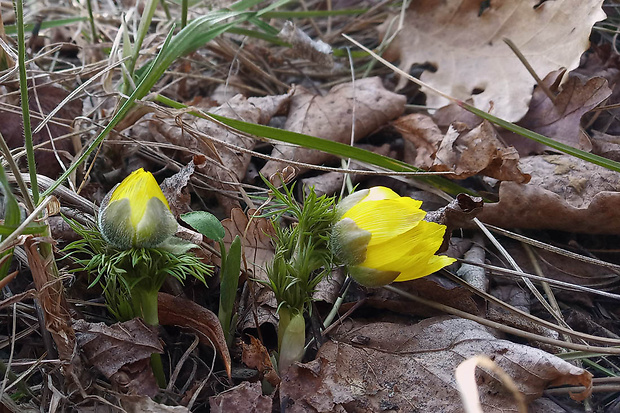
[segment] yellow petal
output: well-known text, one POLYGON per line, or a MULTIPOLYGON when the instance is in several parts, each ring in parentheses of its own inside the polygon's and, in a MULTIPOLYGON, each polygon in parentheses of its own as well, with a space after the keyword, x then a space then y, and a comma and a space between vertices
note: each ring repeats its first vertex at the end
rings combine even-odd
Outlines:
POLYGON ((362 229, 372 233, 372 237, 370 241, 369 246, 381 243, 393 238, 410 230, 414 227, 423 219, 426 213, 419 208, 423 202, 407 197, 399 197, 395 199, 377 200, 362 202, 352 207, 344 214, 343 218, 350 218, 362 229))
POLYGON ((134 227, 137 227, 143 216, 146 210, 148 200, 152 198, 158 198, 169 210, 169 204, 152 174, 140 168, 129 175, 117 186, 112 195, 109 202, 111 204, 116 201, 123 199, 128 199, 130 204, 131 212, 131 222, 134 227))
POLYGON ((441 245, 446 227, 442 225, 425 221, 421 221, 416 227, 406 233, 384 243, 368 248, 365 261, 361 265, 383 271, 397 271, 402 274, 396 279, 400 278, 404 273, 417 275, 414 279, 429 274, 443 267, 442 265, 433 270, 441 261, 434 261, 432 257, 441 245))
POLYGON ((396 199, 401 197, 389 188, 381 186, 377 186, 369 189, 369 194, 361 201, 363 202, 379 200, 392 199, 396 199))
POLYGON ((409 270, 400 274, 394 281, 397 282, 401 282, 415 279, 423 277, 433 273, 451 264, 457 260, 447 256, 439 256, 433 255, 425 262, 421 262, 417 265, 412 266, 409 270))

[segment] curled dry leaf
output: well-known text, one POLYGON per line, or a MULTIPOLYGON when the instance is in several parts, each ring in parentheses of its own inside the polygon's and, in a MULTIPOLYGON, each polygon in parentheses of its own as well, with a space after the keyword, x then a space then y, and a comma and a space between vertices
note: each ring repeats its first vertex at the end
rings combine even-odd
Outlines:
MULTIPOLYGON (((268 263, 272 260, 274 253, 271 237, 275 236, 275 231, 270 221, 264 218, 254 216, 256 210, 250 209, 247 216, 241 209, 236 208, 232 210, 230 219, 223 220, 222 224, 226 231, 224 242, 228 247, 238 234, 242 243, 242 263, 247 273, 251 274, 252 278, 262 281, 269 281, 265 270, 268 263)), ((267 323, 277 326, 278 320, 276 314, 277 302, 271 289, 259 283, 251 281, 245 283, 241 299, 239 311, 240 315, 238 325, 243 331, 247 328, 256 328, 255 315, 259 325, 267 323)))
POLYGON ((479 218, 484 222, 503 227, 549 229, 596 234, 616 234, 620 232, 620 211, 617 206, 620 201, 620 184, 617 173, 607 169, 567 155, 548 155, 523 158, 520 165, 525 172, 531 173, 532 181, 526 185, 503 181, 500 185, 498 203, 486 204, 479 218))
POLYGON ((454 172, 447 177, 458 179, 464 179, 480 173, 503 181, 514 181, 520 183, 527 183, 531 177, 519 170, 519 155, 513 147, 507 147, 499 141, 497 132, 491 123, 486 120, 470 131, 463 125, 455 124, 451 125, 439 147, 431 169, 435 171, 445 171, 454 172))
POLYGON ((140 319, 136 318, 129 321, 108 326, 103 323, 90 323, 83 320, 78 320, 73 324, 76 334, 78 344, 88 361, 100 371, 107 378, 122 389, 136 394, 154 396, 160 391, 150 366, 150 358, 152 353, 163 353, 163 348, 155 328, 145 325, 140 319))
POLYGON ((592 131, 592 136, 591 140, 592 144, 592 153, 596 154, 615 161, 620 161, 620 136, 616 136, 602 133, 597 131, 592 131))
POLYGON ((196 166, 204 166, 207 160, 205 156, 198 154, 193 156, 192 160, 171 177, 165 179, 160 186, 168 202, 173 215, 178 218, 181 215, 191 211, 190 204, 191 200, 191 196, 187 188, 187 186, 195 170, 196 166))
POLYGON ((231 360, 225 337, 218 317, 211 311, 190 300, 160 292, 158 295, 158 314, 159 320, 162 325, 173 325, 188 328, 195 332, 202 343, 211 347, 218 352, 224 363, 228 377, 231 378, 231 360))
MULTIPOLYGON (((579 65, 580 56, 589 46, 589 36, 593 25, 606 17, 602 9, 602 0, 561 0, 542 3, 538 0, 522 0, 510 2, 489 2, 487 9, 482 9, 480 0, 464 0, 447 2, 438 8, 435 0, 413 1, 406 13, 404 25, 384 55, 389 60, 401 59, 400 67, 407 73, 414 64, 431 63, 437 70, 433 72, 425 71, 421 76, 421 80, 449 95, 461 100, 473 99, 474 106, 510 121, 517 121, 526 113, 535 81, 513 52, 501 39, 508 38, 514 43, 536 72, 545 74, 563 67, 572 70, 579 65)), ((429 107, 439 108, 447 104, 447 100, 432 93, 427 93, 427 103, 429 107)), ((379 30, 382 36, 392 36, 387 31, 391 26, 396 27, 392 19, 387 19, 379 30)), ((399 86, 403 86, 406 80, 402 79, 399 86)))
POLYGON ((405 142, 405 147, 404 160, 408 163, 422 169, 429 169, 444 137, 444 135, 430 116, 419 113, 413 113, 399 118, 390 124, 402 136, 405 142))
POLYGON ((80 357, 76 357, 76 333, 71 324, 71 318, 64 288, 61 278, 53 274, 50 265, 45 263, 39 252, 38 243, 32 235, 27 235, 22 238, 34 284, 37 291, 36 295, 43 313, 45 327, 54 340, 67 384, 80 386, 80 377, 83 372, 83 368, 80 357))
POLYGON ((466 194, 460 193, 447 205, 435 211, 428 212, 425 218, 426 221, 439 223, 447 227, 444 236, 444 240, 437 253, 446 251, 449 245, 451 233, 454 229, 466 227, 470 226, 473 219, 482 211, 484 204, 482 198, 476 197, 472 197, 466 194))
MULTIPOLYGON (((519 123, 519 125, 573 147, 588 151, 593 148, 588 137, 580 128, 580 124, 582 116, 608 98, 612 92, 604 78, 598 77, 592 78, 583 83, 579 77, 570 77, 552 101, 539 86, 534 92, 528 112, 519 123)), ((506 132, 501 135, 507 142, 515 146, 522 155, 541 152, 548 147, 513 133, 506 132)), ((560 70, 548 74, 543 81, 552 93, 557 93, 564 70, 560 70)))
POLYGON ((210 411, 212 413, 247 412, 262 413, 272 413, 272 399, 267 396, 263 396, 261 383, 257 382, 251 383, 246 381, 237 386, 209 399, 210 411))
POLYGON ((268 351, 260 341, 249 334, 250 344, 242 343, 242 360, 245 365, 258 371, 259 377, 261 380, 265 380, 273 386, 276 387, 280 384, 280 379, 272 364, 268 351))
MULTIPOLYGON (((299 86, 295 88, 291 101, 289 113, 284 129, 342 143, 350 143, 353 120, 353 107, 355 103, 355 133, 354 140, 358 140, 366 136, 403 113, 406 100, 405 96, 394 93, 385 89, 380 78, 374 77, 355 81, 355 91, 351 82, 335 86, 324 96, 318 96, 299 86)), ((298 161, 310 164, 319 165, 334 157, 321 151, 280 144, 275 146, 271 155, 280 159, 298 161)), ((277 161, 268 161, 260 172, 268 177, 284 168, 285 164, 277 161)))
MULTIPOLYGON (((436 317, 411 325, 396 324, 384 322, 372 323, 349 323, 338 329, 336 336, 321 347, 315 361, 292 366, 283 378, 280 389, 280 397, 289 412, 324 412, 343 411, 374 412, 387 410, 455 413, 463 410, 456 386, 454 370, 465 359, 480 354, 488 355, 512 378, 528 403, 540 397, 547 386, 564 384, 585 386, 586 391, 574 398, 584 398, 592 390, 592 374, 544 351, 497 338, 490 330, 470 320, 446 317, 436 317)), ((500 405, 503 412, 516 412, 512 396, 498 381, 492 373, 477 371, 482 407, 489 411, 496 411, 500 405)))

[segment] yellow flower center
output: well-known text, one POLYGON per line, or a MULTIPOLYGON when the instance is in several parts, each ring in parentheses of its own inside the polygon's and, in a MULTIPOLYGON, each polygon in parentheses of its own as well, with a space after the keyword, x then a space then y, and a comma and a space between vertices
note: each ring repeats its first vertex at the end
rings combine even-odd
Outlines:
POLYGON ((170 209, 168 202, 155 179, 151 173, 147 172, 140 168, 132 173, 122 181, 120 185, 115 189, 110 199, 110 204, 121 199, 128 199, 131 211, 130 219, 133 227, 136 228, 142 219, 146 210, 148 201, 154 197, 162 201, 166 208, 170 209))

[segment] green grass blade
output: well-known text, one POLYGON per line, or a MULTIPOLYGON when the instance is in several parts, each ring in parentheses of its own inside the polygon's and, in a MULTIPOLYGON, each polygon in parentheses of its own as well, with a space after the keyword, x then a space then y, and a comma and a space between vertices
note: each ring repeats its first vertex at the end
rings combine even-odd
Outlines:
POLYGON ((489 114, 468 104, 461 102, 461 106, 470 112, 503 128, 527 138, 548 146, 559 151, 586 161, 606 168, 615 171, 620 172, 620 163, 598 155, 583 151, 527 129, 502 119, 489 114))
POLYGON ((35 159, 34 154, 33 137, 30 116, 28 89, 26 68, 25 59, 26 48, 24 32, 23 9, 23 4, 22 0, 14 0, 16 15, 18 34, 18 57, 19 75, 20 99, 23 122, 23 128, 28 168, 30 176, 33 201, 35 205, 39 203, 39 193, 35 159))
MULTIPOLYGON (((246 122, 208 113, 203 115, 197 112, 188 112, 193 115, 204 118, 211 118, 240 131, 253 135, 301 146, 310 149, 315 149, 345 158, 350 158, 397 172, 423 172, 422 170, 401 161, 359 148, 304 134, 246 122)), ((475 192, 460 186, 440 176, 414 176, 414 178, 432 185, 450 194, 466 193, 477 196, 475 192)), ((160 95, 156 95, 155 100, 177 109, 187 108, 187 106, 160 95)))
MULTIPOLYGON (((85 21, 89 18, 81 15, 81 17, 75 17, 63 19, 42 22, 40 26, 40 30, 57 27, 67 26, 74 23, 85 21)), ((17 25, 5 25, 5 31, 7 35, 14 35, 18 33, 17 25)), ((23 29, 26 31, 31 31, 35 28, 35 24, 24 24, 23 29)))

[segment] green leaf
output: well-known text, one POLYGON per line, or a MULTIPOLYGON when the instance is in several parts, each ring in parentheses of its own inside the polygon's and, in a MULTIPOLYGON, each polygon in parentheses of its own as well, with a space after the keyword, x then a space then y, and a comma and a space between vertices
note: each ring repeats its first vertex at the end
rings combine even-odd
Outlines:
POLYGON ((220 287, 220 302, 219 306, 218 317, 222 326, 226 339, 228 345, 232 344, 231 320, 235 302, 239 279, 241 262, 241 241, 238 234, 231 244, 227 254, 223 242, 221 246, 222 256, 221 278, 220 287))
POLYGON ((181 219, 197 231, 206 237, 213 240, 218 241, 222 240, 225 236, 225 232, 224 228, 218 219, 213 215, 205 211, 195 211, 193 212, 187 213, 180 216, 181 219))

